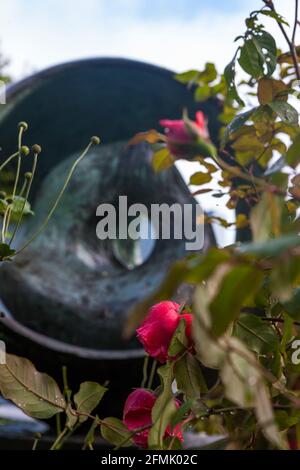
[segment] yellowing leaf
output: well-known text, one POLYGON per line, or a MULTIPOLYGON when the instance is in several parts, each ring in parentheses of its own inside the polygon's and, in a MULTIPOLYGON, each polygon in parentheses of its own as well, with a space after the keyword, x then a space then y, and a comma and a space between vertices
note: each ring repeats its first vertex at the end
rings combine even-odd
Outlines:
POLYGON ((154 144, 162 141, 166 141, 166 139, 165 135, 160 133, 154 129, 151 129, 151 130, 144 132, 137 133, 128 143, 128 145, 135 145, 141 142, 147 142, 150 144, 154 144))
POLYGON ((165 170, 169 168, 173 165, 175 160, 174 158, 170 153, 168 148, 162 148, 154 153, 152 159, 152 166, 155 172, 159 172, 165 170))
POLYGON ((249 225, 249 221, 245 214, 240 213, 240 214, 237 215, 236 220, 236 227, 239 229, 247 227, 249 225))
POLYGON ((212 177, 210 173, 197 172, 191 176, 190 179, 190 184, 195 185, 201 185, 207 183, 211 181, 212 177))
POLYGON ((276 99, 276 98, 280 99, 287 100, 287 94, 288 88, 286 84, 282 81, 269 78, 260 78, 258 85, 258 97, 260 104, 264 105, 270 103, 276 99))

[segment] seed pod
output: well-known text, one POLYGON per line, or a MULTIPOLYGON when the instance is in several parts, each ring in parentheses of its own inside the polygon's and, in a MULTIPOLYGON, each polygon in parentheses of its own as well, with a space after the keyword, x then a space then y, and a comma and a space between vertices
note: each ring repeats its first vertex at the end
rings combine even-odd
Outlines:
POLYGON ((37 144, 34 144, 31 149, 33 150, 31 151, 35 154, 40 154, 42 150, 41 146, 37 144))
POLYGON ((100 143, 100 138, 97 136, 92 136, 91 138, 91 142, 95 145, 99 145, 100 143))

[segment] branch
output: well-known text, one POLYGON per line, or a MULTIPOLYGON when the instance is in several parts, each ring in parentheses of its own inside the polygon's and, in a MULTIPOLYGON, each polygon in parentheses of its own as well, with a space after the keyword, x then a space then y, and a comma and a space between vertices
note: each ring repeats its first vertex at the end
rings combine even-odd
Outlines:
MULTIPOLYGON (((277 23, 289 47, 294 66, 297 79, 300 81, 300 72, 297 53, 294 41, 295 41, 296 31, 298 23, 298 0, 295 0, 295 19, 293 33, 291 41, 288 36, 282 23, 276 20, 277 23)), ((273 12, 277 14, 274 4, 272 0, 267 0, 269 1, 265 1, 265 2, 273 12)))

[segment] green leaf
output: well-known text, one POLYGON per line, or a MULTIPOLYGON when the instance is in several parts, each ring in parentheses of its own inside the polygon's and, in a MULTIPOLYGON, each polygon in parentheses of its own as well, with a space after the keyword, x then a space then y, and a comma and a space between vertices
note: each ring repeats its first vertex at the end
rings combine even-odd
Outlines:
POLYGON ((282 441, 276 425, 269 394, 260 370, 256 365, 256 359, 253 353, 248 350, 237 338, 232 337, 226 341, 228 349, 226 358, 220 374, 223 383, 225 388, 225 394, 227 398, 243 408, 254 407, 258 421, 263 432, 269 441, 278 447, 282 448, 282 441))
POLYGON ((258 108, 254 108, 246 112, 239 114, 236 116, 234 118, 228 126, 227 126, 222 139, 221 146, 224 147, 226 143, 232 134, 245 124, 251 116, 258 108))
POLYGON ((162 148, 154 153, 152 159, 152 166, 155 172, 159 172, 167 169, 171 167, 174 163, 174 158, 170 153, 169 149, 167 148, 162 148))
POLYGON ((175 357, 187 348, 188 342, 186 336, 186 322, 184 318, 180 319, 179 324, 172 338, 168 351, 168 355, 171 357, 175 357))
POLYGON ((209 85, 208 84, 204 84, 198 86, 195 92, 195 99, 197 102, 201 102, 207 100, 207 98, 209 98, 211 93, 211 89, 209 85))
POLYGON ((285 160, 287 164, 293 168, 296 168, 300 161, 300 132, 294 139, 292 144, 289 148, 286 154, 285 160))
POLYGON ((289 23, 279 14, 275 11, 271 10, 262 10, 261 9, 260 14, 274 18, 278 23, 281 23, 287 25, 285 26, 289 26, 289 23))
POLYGON ((264 354, 270 352, 275 352, 279 345, 278 337, 273 327, 256 315, 250 314, 242 313, 238 320, 235 322, 233 334, 246 344, 248 348, 259 354, 264 354))
POLYGON ((299 415, 299 410, 295 416, 289 416, 288 412, 283 410, 276 410, 275 412, 275 416, 276 422, 281 432, 292 427, 299 423, 300 416, 299 415))
POLYGON ((256 361, 254 354, 247 349, 237 338, 231 337, 228 341, 229 350, 227 352, 222 370, 220 371, 220 375, 225 388, 225 394, 228 399, 240 406, 246 408, 255 406, 256 402, 256 387, 261 378, 260 373, 256 367, 250 364, 255 363, 256 361))
POLYGON ((0 214, 4 215, 5 212, 8 207, 9 204, 8 204, 6 200, 2 199, 0 199, 0 214))
POLYGON ((177 438, 172 437, 174 436, 169 436, 164 440, 165 448, 169 450, 182 450, 182 442, 177 438))
POLYGON ((197 402, 197 400, 189 400, 184 403, 178 408, 172 418, 171 423, 170 423, 172 427, 174 427, 182 422, 187 414, 193 407, 197 402))
POLYGON ((261 60, 267 68, 267 72, 266 76, 269 77, 271 76, 275 69, 277 64, 277 48, 276 43, 272 35, 265 31, 258 32, 253 38, 253 42, 257 50, 261 60))
POLYGON ((0 390, 3 397, 12 401, 27 414, 33 418, 42 419, 47 419, 65 410, 66 406, 65 400, 56 382, 49 375, 38 372, 32 363, 28 360, 14 355, 6 354, 6 363, 0 366, 0 390))
POLYGON ((298 114, 297 110, 288 103, 284 101, 278 100, 276 100, 269 104, 268 105, 280 118, 284 123, 286 123, 294 125, 298 125, 298 114))
POLYGON ((223 363, 225 355, 226 354, 221 344, 220 345, 218 340, 214 339, 211 333, 211 316, 209 310, 208 310, 210 298, 209 291, 210 289, 199 284, 196 289, 193 304, 195 318, 193 328, 193 333, 197 354, 202 364, 210 368, 220 368, 223 363))
POLYGON ((211 181, 212 179, 212 177, 210 173, 197 172, 191 176, 189 184, 196 185, 200 185, 205 184, 211 181))
POLYGON ((115 446, 122 446, 126 447, 132 445, 131 434, 130 432, 120 419, 112 417, 108 417, 103 420, 100 428, 103 439, 104 439, 115 446))
POLYGON ((283 202, 281 198, 273 194, 265 192, 260 201, 251 211, 250 220, 253 237, 254 241, 258 242, 262 242, 268 240, 277 233, 280 232, 281 227, 280 227, 283 202))
MULTIPOLYGON (((107 389, 101 385, 95 382, 87 382, 82 383, 78 392, 74 397, 74 401, 76 405, 77 412, 82 413, 90 414, 98 405, 102 399, 107 389)), ((78 420, 82 423, 88 419, 88 416, 81 415, 78 420)))
POLYGON ((66 427, 71 430, 75 427, 74 426, 78 423, 79 418, 78 416, 72 408, 70 404, 68 404, 66 410, 65 409, 66 417, 66 427))
POLYGON ((90 428, 85 438, 85 441, 84 448, 87 448, 91 450, 93 449, 93 445, 95 440, 95 434, 98 424, 98 417, 96 414, 96 419, 92 421, 91 427, 90 428))
POLYGON ((200 364, 194 356, 190 354, 185 354, 182 358, 176 361, 175 368, 175 377, 178 389, 180 391, 185 394, 186 400, 192 400, 200 397, 202 393, 207 393, 207 388, 201 369, 200 364))
POLYGON ((175 75, 175 79, 180 82, 184 84, 194 83, 198 79, 200 72, 196 70, 191 70, 181 73, 175 75))
POLYGON ((263 278, 263 274, 251 266, 247 265, 234 267, 228 274, 225 274, 220 287, 216 295, 210 304, 211 320, 211 328, 212 334, 216 337, 221 336, 232 322, 238 317, 241 308, 244 304, 256 291, 260 285, 263 278))
POLYGON ((300 245, 300 236, 292 234, 294 235, 285 235, 279 238, 269 240, 265 242, 249 243, 244 244, 239 247, 239 251, 242 253, 252 254, 258 256, 275 257, 279 256, 287 250, 300 245))
POLYGON ((300 287, 294 289, 291 299, 283 303, 283 306, 288 315, 295 320, 296 320, 300 319, 300 287))
POLYGON ((215 66, 214 63, 207 62, 203 70, 199 72, 198 80, 197 80, 199 84, 204 84, 213 82, 217 78, 218 74, 215 66))
POLYGON ((0 260, 1 262, 4 258, 8 258, 15 254, 15 250, 13 249, 11 249, 9 245, 4 243, 0 243, 0 260))
POLYGON ((263 75, 264 70, 263 67, 263 62, 258 51, 253 39, 247 39, 241 49, 240 57, 239 57, 238 61, 243 70, 247 73, 255 78, 258 78, 263 75))
POLYGON ((237 89, 235 83, 235 59, 233 59, 225 68, 224 73, 224 77, 227 89, 227 95, 229 99, 236 100, 239 105, 244 106, 244 104, 243 100, 239 97, 237 89))
POLYGON ((171 421, 176 411, 175 401, 172 393, 173 371, 169 365, 166 365, 159 368, 157 371, 160 377, 161 381, 162 392, 157 399, 152 409, 152 419, 153 425, 149 433, 148 440, 148 445, 150 449, 163 449, 163 444, 165 432, 168 425, 171 421))
POLYGON ((19 196, 15 196, 11 205, 12 214, 17 218, 22 214, 25 215, 32 215, 33 213, 30 206, 29 202, 24 199, 24 198, 19 196))

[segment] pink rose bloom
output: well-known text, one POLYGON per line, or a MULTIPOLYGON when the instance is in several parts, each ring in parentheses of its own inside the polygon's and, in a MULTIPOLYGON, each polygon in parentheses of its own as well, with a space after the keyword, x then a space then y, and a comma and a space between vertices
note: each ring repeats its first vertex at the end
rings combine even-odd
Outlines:
POLYGON ((197 111, 195 116, 196 120, 195 121, 191 121, 189 126, 182 120, 169 120, 165 119, 160 121, 160 125, 165 128, 165 133, 167 137, 167 142, 169 149, 173 155, 178 156, 182 156, 182 151, 180 147, 183 144, 189 144, 197 141, 197 139, 207 140, 209 139, 209 135, 204 115, 201 111, 197 111))
MULTIPOLYGON (((153 392, 143 389, 135 389, 128 397, 124 405, 123 418, 123 422, 130 432, 148 425, 149 428, 139 432, 133 437, 135 444, 140 447, 144 448, 148 448, 148 437, 152 421, 151 412, 157 398, 153 392)), ((165 438, 175 436, 183 442, 183 439, 180 424, 175 426, 172 431, 169 425, 165 432, 165 438)), ((180 407, 180 403, 176 401, 176 407, 180 407)))
POLYGON ((179 304, 169 301, 164 301, 155 305, 151 308, 142 324, 137 330, 137 336, 140 342, 142 343, 145 350, 150 356, 158 360, 159 362, 164 363, 169 359, 171 359, 168 355, 168 350, 173 336, 177 328, 181 318, 184 318, 186 322, 186 334, 190 346, 192 346, 191 329, 192 319, 192 315, 187 313, 179 314, 180 307, 179 304))

